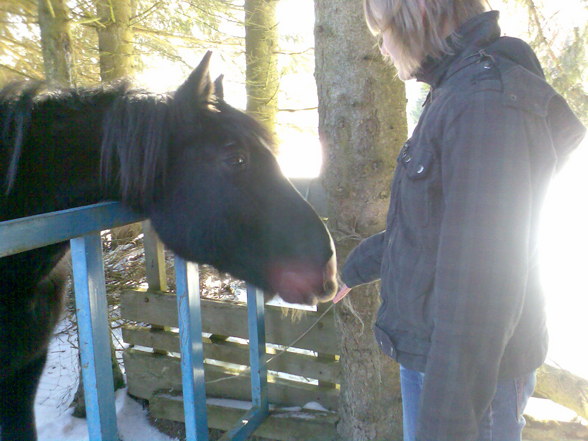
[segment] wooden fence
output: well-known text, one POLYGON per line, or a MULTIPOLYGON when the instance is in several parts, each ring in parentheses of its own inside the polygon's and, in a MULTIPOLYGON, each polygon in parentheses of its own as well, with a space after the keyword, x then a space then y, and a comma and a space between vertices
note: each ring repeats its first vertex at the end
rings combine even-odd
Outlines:
MULTIPOLYGON (((339 347, 335 328, 333 311, 323 305, 316 311, 289 313, 285 307, 265 305, 265 320, 269 402, 275 407, 270 418, 256 431, 256 435, 278 440, 303 439, 327 440, 334 437, 339 390, 339 347), (280 411, 285 407, 303 407, 308 403, 317 403, 332 412, 305 411, 303 416, 299 413, 280 411)), ((175 294, 151 289, 147 290, 127 290, 121 294, 121 317, 136 324, 123 327, 123 341, 129 345, 123 354, 129 394, 149 401, 150 413, 155 417, 183 422, 181 398, 182 383, 179 352, 178 318, 175 294)), ((209 427, 227 430, 226 421, 231 421, 231 408, 225 405, 227 399, 249 401, 251 396, 249 364, 247 304, 204 299, 201 299, 205 367, 206 393, 208 398, 221 398, 225 401, 208 405, 209 427)), ((320 204, 320 194, 312 193, 312 187, 299 182, 298 187, 305 196, 320 204)))

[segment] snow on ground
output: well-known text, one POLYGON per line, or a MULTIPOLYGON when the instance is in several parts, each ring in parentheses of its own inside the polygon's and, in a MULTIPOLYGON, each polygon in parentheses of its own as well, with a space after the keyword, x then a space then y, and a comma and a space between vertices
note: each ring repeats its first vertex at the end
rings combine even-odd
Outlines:
MULTIPOLYGON (((85 441, 89 439, 86 420, 73 417, 71 413, 73 409, 58 409, 45 405, 36 405, 39 441, 85 441)), ((116 410, 119 433, 122 441, 172 441, 173 439, 161 433, 148 423, 146 412, 141 405, 129 397, 126 393, 126 389, 122 389, 116 392, 116 410)))
MULTIPOLYGON (((77 340, 68 320, 64 320, 58 328, 49 350, 49 358, 42 377, 35 405, 36 421, 39 441, 89 441, 86 420, 72 417, 72 410, 69 406, 77 389, 78 379, 78 369, 77 340)), ((128 396, 125 388, 116 392, 116 410, 119 433, 122 441, 178 441, 161 433, 149 424, 146 411, 141 405, 128 396)))

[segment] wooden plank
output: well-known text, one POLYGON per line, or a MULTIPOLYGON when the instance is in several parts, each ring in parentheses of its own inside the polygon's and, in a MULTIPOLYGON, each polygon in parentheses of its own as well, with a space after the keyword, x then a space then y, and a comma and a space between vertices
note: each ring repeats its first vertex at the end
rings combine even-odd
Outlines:
MULTIPOLYGON (((268 369, 331 383, 340 383, 340 363, 336 360, 323 358, 305 354, 286 352, 270 362, 268 369)), ((177 332, 168 331, 137 326, 125 326, 122 331, 123 339, 128 344, 143 346, 162 351, 179 352, 179 337, 177 332)), ((213 343, 208 339, 204 339, 204 358, 244 365, 249 365, 248 346, 237 342, 217 341, 213 343)), ((274 354, 270 352, 267 359, 272 359, 274 354)))
POLYGON ((144 251, 145 255, 146 277, 149 288, 154 291, 160 291, 164 292, 168 290, 166 271, 164 248, 163 244, 159 239, 149 220, 142 221, 144 251))
MULTIPOLYGON (((333 412, 322 412, 307 410, 296 412, 280 410, 274 410, 253 434, 257 436, 280 441, 331 441, 336 439, 336 423, 339 417, 333 412)), ((157 394, 149 401, 149 411, 153 417, 183 422, 182 397, 168 394, 157 394)), ((224 431, 230 430, 235 421, 241 418, 245 412, 244 409, 208 403, 207 408, 210 427, 224 431)))
MULTIPOLYGON (((149 400, 157 393, 175 391, 181 391, 181 382, 180 359, 172 357, 140 351, 133 349, 127 349, 123 355, 129 393, 140 398, 149 400)), ((269 376, 268 395, 271 403, 287 406, 301 406, 309 402, 317 402, 328 409, 336 409, 338 404, 338 390, 288 380, 269 376)), ((250 376, 245 372, 236 377, 234 372, 220 367, 206 364, 205 369, 206 389, 208 397, 219 397, 251 401, 250 376)))
MULTIPOLYGON (((178 327, 175 295, 158 292, 148 292, 144 290, 126 290, 121 293, 121 311, 124 319, 164 326, 178 327)), ((207 333, 232 336, 247 339, 248 335, 247 324, 247 307, 243 305, 206 299, 202 299, 202 308, 203 330, 207 333)), ((292 320, 284 315, 282 308, 271 305, 266 305, 266 342, 287 346, 314 325, 320 314, 311 311, 302 313, 300 318, 292 320)), ((334 317, 331 313, 324 316, 301 340, 296 343, 296 347, 328 354, 339 354, 339 344, 334 321, 334 317)))

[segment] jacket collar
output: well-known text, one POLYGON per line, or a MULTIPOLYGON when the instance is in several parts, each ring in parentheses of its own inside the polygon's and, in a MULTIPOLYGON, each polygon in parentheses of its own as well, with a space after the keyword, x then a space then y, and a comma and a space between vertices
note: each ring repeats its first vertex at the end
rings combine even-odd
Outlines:
POLYGON ((452 73, 460 69, 463 61, 470 55, 493 42, 500 37, 500 28, 498 24, 499 11, 489 11, 474 17, 467 21, 446 39, 453 53, 444 55, 440 58, 427 57, 417 72, 415 76, 418 81, 424 82, 435 88, 447 77, 451 76, 452 73))

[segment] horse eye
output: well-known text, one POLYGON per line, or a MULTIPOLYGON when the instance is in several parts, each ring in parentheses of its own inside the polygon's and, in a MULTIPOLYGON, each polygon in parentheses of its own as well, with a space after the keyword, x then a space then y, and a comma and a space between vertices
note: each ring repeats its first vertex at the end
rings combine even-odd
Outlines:
POLYGON ((240 169, 244 169, 247 165, 247 160, 245 155, 240 153, 236 153, 231 155, 225 160, 226 164, 230 166, 231 168, 240 169))

